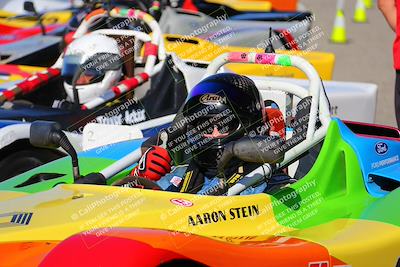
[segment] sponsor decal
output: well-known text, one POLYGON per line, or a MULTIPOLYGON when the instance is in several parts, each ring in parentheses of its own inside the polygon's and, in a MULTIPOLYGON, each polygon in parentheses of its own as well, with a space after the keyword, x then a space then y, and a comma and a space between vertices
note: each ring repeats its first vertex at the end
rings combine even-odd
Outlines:
POLYGON ((189 207, 193 206, 193 203, 191 201, 181 198, 174 198, 169 201, 173 204, 184 207, 189 207))
POLYGON ((388 149, 388 145, 386 143, 382 142, 379 142, 375 144, 375 150, 377 154, 381 155, 385 155, 387 153, 388 149))
POLYGON ((112 116, 100 116, 96 117, 96 122, 103 124, 114 125, 118 125, 127 124, 129 125, 138 123, 146 120, 145 110, 143 109, 136 109, 138 110, 126 111, 125 112, 125 113, 112 116))
POLYGON ((170 181, 170 183, 174 185, 175 187, 179 187, 180 184, 182 180, 182 177, 177 176, 173 176, 173 177, 170 181))
POLYGON ((385 159, 375 162, 371 163, 371 168, 374 169, 389 165, 393 164, 399 161, 399 155, 398 155, 385 159))
POLYGON ((329 262, 327 261, 321 261, 319 262, 311 262, 307 265, 310 267, 329 267, 329 262))
POLYGON ((144 109, 140 109, 136 110, 132 110, 131 112, 127 111, 125 111, 125 123, 128 124, 133 124, 144 121, 146 120, 145 111, 144 109))
POLYGON ((200 103, 208 105, 222 104, 226 104, 226 97, 224 97, 214 94, 206 94, 200 97, 200 103))
POLYGON ((243 218, 258 216, 260 214, 258 205, 252 205, 250 206, 246 206, 234 208, 230 208, 229 210, 219 210, 210 212, 206 212, 198 214, 192 216, 188 216, 188 226, 195 226, 214 223, 222 222, 224 221, 235 220, 243 218))

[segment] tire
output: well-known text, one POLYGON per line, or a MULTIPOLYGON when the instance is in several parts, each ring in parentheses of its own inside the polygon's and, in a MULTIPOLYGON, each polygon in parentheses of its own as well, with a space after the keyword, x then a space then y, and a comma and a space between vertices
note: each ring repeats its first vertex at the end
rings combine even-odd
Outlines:
POLYGON ((0 162, 0 183, 8 179, 24 172, 32 169, 59 158, 62 156, 50 150, 33 148, 28 150, 21 150, 13 153, 7 156, 2 160, 0 162))

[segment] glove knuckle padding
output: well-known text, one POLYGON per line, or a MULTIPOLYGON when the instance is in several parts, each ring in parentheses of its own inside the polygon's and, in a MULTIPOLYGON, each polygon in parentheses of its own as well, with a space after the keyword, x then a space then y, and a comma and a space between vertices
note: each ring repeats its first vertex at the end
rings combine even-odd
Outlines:
POLYGON ((145 152, 139 162, 138 166, 133 173, 138 176, 147 178, 153 180, 157 180, 166 174, 170 172, 171 168, 171 159, 169 155, 168 151, 161 147, 152 146, 145 152))
POLYGON ((167 150, 160 147, 157 147, 154 151, 154 155, 155 155, 163 159, 164 159, 169 162, 170 160, 171 162, 171 158, 167 150))

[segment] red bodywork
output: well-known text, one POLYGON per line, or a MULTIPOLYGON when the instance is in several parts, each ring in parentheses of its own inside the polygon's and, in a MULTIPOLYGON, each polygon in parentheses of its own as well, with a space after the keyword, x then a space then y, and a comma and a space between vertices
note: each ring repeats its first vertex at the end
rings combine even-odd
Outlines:
MULTIPOLYGON (((3 25, 0 24, 0 33, 1 31, 0 40, 0 45, 4 45, 19 41, 36 35, 40 35, 42 34, 40 26, 29 28, 16 28, 3 25)), ((55 24, 46 26, 45 25, 46 33, 51 33, 51 32, 65 26, 62 24, 55 24)))
POLYGON ((378 138, 390 140, 400 141, 400 129, 398 129, 394 127, 382 125, 367 123, 359 122, 347 121, 343 121, 354 133, 360 136, 374 138, 378 138))
POLYGON ((4 266, 39 266, 43 267, 56 266, 60 267, 67 266, 117 266, 121 267, 136 266, 176 266, 175 263, 180 263, 180 266, 267 266, 273 267, 314 266, 327 266, 344 265, 345 263, 331 256, 325 247, 317 244, 295 238, 283 237, 243 237, 221 238, 223 241, 193 235, 160 230, 113 228, 111 229, 98 229, 89 233, 83 233, 75 235, 57 244, 53 242, 31 242, 9 243, 0 244, 0 263, 8 263, 4 266))

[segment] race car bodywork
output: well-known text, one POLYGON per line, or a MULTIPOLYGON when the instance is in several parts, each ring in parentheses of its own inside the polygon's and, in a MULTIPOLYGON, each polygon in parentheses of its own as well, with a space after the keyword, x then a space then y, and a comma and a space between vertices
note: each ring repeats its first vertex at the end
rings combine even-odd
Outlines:
POLYGON ((217 9, 225 9, 230 15, 239 13, 246 14, 255 14, 271 12, 271 13, 284 12, 294 12, 298 10, 298 1, 296 0, 281 1, 277 0, 266 1, 260 0, 236 0, 232 1, 220 0, 210 0, 206 1, 192 0, 186 0, 182 3, 181 7, 186 10, 193 11, 200 11, 207 14, 213 13, 217 9))
POLYGON ((281 11, 296 11, 298 7, 298 1, 296 0, 281 1, 277 0, 261 1, 263 0, 241 0, 237 1, 215 0, 210 0, 206 1, 194 1, 194 3, 199 2, 203 2, 202 4, 206 5, 206 3, 210 3, 222 5, 227 5, 236 10, 241 10, 241 11, 245 10, 248 12, 264 12, 272 10, 281 11), (267 10, 268 4, 270 10, 267 10))
POLYGON ((47 67, 52 65, 55 61, 59 55, 59 44, 63 37, 48 35, 44 36, 40 35, 36 35, 10 44, 1 45, 2 55, 2 59, 0 62, 0 64, 8 64, 21 65, 40 66, 47 67))
POLYGON ((6 65, 0 65, 0 90, 5 90, 10 87, 15 83, 31 76, 35 73, 38 72, 42 71, 45 69, 43 67, 39 67, 22 65, 16 65, 8 64, 6 65))
MULTIPOLYGON (((40 28, 38 28, 38 20, 31 16, 27 15, 20 15, 2 10, 0 10, 0 29, 2 33, 7 34, 11 34, 18 35, 12 40, 7 40, 5 37, 0 43, 5 44, 20 38, 26 38, 31 36, 35 34, 42 34, 40 28), (30 31, 25 33, 18 34, 17 30, 22 30, 25 29, 30 29, 30 31)), ((60 11, 56 12, 50 12, 43 14, 41 18, 44 26, 49 26, 54 25, 59 27, 66 24, 71 19, 73 15, 73 11, 60 11)), ((50 26, 45 33, 50 32, 56 28, 50 26)))
MULTIPOLYGON (((328 103, 316 71, 302 59, 272 54, 240 53, 228 53, 219 57, 208 67, 206 75, 211 75, 227 62, 290 65, 304 70, 310 79, 309 89, 282 82, 255 80, 265 100, 270 99, 273 90, 291 92, 302 100, 311 98, 306 130, 301 136, 295 134, 286 139, 287 148, 283 161, 277 164, 276 169, 289 168, 298 161, 295 176, 296 182, 281 187, 273 192, 243 196, 230 195, 226 196, 206 196, 102 185, 74 184, 69 159, 64 158, 35 169, 0 184, 2 191, 0 213, 1 222, 0 247, 2 261, 18 266, 22 260, 36 266, 40 263, 50 267, 56 259, 64 259, 73 248, 78 249, 79 258, 86 262, 93 258, 102 259, 105 251, 120 248, 123 256, 118 257, 123 267, 134 262, 139 266, 168 264, 175 260, 183 260, 187 263, 214 266, 244 263, 255 265, 265 262, 272 266, 395 266, 399 259, 398 248, 400 237, 400 214, 392 210, 400 198, 400 177, 395 170, 399 168, 400 130, 330 119, 328 103)), ((141 155, 140 148, 143 138, 96 148, 80 154, 80 166, 82 175, 94 172, 102 173, 109 183, 126 176, 141 155)), ((75 264, 78 257, 71 257, 59 264, 75 264)), ((107 267, 108 261, 102 261, 107 267)))
MULTIPOLYGON (((391 207, 400 200, 399 190, 387 191, 380 197, 382 190, 373 191, 371 186, 374 182, 365 181, 364 167, 380 158, 363 160, 353 145, 354 140, 362 139, 367 151, 374 150, 374 145, 380 139, 356 136, 341 121, 333 120, 317 160, 309 173, 298 182, 273 195, 262 194, 242 197, 201 196, 145 190, 91 185, 60 185, 47 191, 30 195, 17 192, 3 192, 1 214, 3 225, 0 231, 8 232, 0 236, 0 258, 5 262, 16 262, 16 267, 20 259, 38 265, 30 257, 42 260, 48 252, 49 263, 62 254, 68 255, 71 248, 79 248, 79 255, 88 260, 104 247, 111 246, 105 240, 114 237, 117 244, 124 244, 119 238, 143 242, 155 249, 166 249, 192 260, 211 266, 229 264, 231 252, 242 256, 254 250, 260 257, 245 257, 249 264, 268 260, 271 266, 303 266, 304 262, 328 262, 330 266, 345 264, 353 266, 395 266, 398 256, 397 246, 400 239, 400 218, 398 213, 391 211, 391 207), (172 232, 136 230, 130 228, 165 229, 172 232), (210 256, 220 247, 218 259, 210 256), (202 240, 210 245, 197 247, 202 240), (217 241, 197 237, 196 235, 206 236, 217 241), (199 253, 191 254, 189 248, 195 249, 199 253), (180 234, 175 232, 186 232, 194 235, 180 234), (75 235, 56 246, 60 241, 75 235), (8 253, 12 246, 15 253, 8 253), (259 249, 266 250, 261 255, 259 249), (205 249, 201 254, 198 249, 205 249)), ((108 147, 98 154, 99 158, 86 158, 84 153, 81 157, 81 165, 84 174, 99 169, 112 162, 106 155, 135 145, 129 144, 108 147)), ((51 173, 66 174, 71 177, 69 160, 63 159, 27 173, 51 173)), ((399 141, 385 140, 393 154, 399 151, 399 141)), ((67 179, 56 178, 52 181, 41 182, 49 188, 67 179)), ((138 262, 136 253, 125 257, 138 262)), ((13 190, 28 190, 28 185, 13 190)), ((66 261, 70 264, 75 263, 75 257, 66 261)))
MULTIPOLYGON (((328 266, 343 266, 343 262, 330 255, 328 251, 320 245, 295 238, 284 241, 288 238, 251 237, 247 236, 227 238, 234 241, 222 242, 216 239, 159 230, 127 229, 118 228, 109 230, 100 238, 90 234, 86 235, 84 242, 79 234, 70 238, 58 245, 52 241, 31 243, 29 248, 20 254, 21 258, 9 257, 4 257, 4 260, 20 263, 22 257, 31 259, 28 266, 54 266, 55 262, 59 266, 68 266, 78 263, 75 258, 79 258, 79 264, 86 265, 94 265, 111 266, 115 264, 121 266, 233 266, 248 264, 263 265, 268 260, 268 266, 305 266, 309 263, 315 263, 311 266, 316 266, 320 263, 331 264, 328 266), (88 249, 87 241, 97 244, 88 249), (73 250, 76 257, 68 257, 73 250), (175 244, 180 244, 178 248, 170 245, 175 244), (269 258, 265 259, 265 254, 270 254, 269 258), (54 248, 46 257, 47 251, 54 248), (289 257, 282 257, 286 254, 292 255, 289 257), (120 255, 115 258, 109 255, 120 255)), ((14 255, 14 251, 18 250, 18 245, 29 245, 25 243, 19 244, 13 243, 2 246, 14 255)))
MULTIPOLYGON (((40 14, 25 14, 21 15, 4 10, 0 10, 0 31, 2 34, 0 37, 0 45, 1 55, 0 64, 22 64, 38 66, 49 66, 54 63, 57 58, 59 46, 59 42, 62 40, 61 37, 55 35, 62 35, 66 27, 67 23, 73 16, 73 11, 57 11, 40 14)), ((16 4, 11 2, 5 4, 5 6, 10 3, 9 7, 16 4)), ((21 9, 24 4, 20 1, 21 9)))
MULTIPOLYGON (((31 2, 33 3, 38 13, 57 12, 61 10, 67 10, 71 9, 78 8, 82 5, 82 1, 78 0, 68 1, 64 1, 42 0, 32 0, 31 2)), ((0 10, 10 13, 14 13, 17 15, 25 15, 29 13, 24 8, 24 3, 27 0, 5 0, 0 3, 0 10)))
MULTIPOLYGON (((265 46, 255 47, 246 47, 217 45, 216 43, 199 38, 182 35, 172 34, 164 34, 164 42, 167 53, 174 53, 181 59, 188 62, 192 65, 207 65, 218 56, 224 53, 229 52, 241 51, 250 52, 256 52, 261 53, 265 51, 265 46)), ((323 80, 332 80, 335 62, 335 55, 331 53, 315 51, 281 50, 277 50, 277 53, 304 57, 307 61, 311 62, 318 72, 323 80)), ((230 64, 226 67, 234 72, 244 75, 283 77, 305 79, 306 77, 302 72, 295 68, 278 68, 270 66, 247 65, 235 64, 230 64)))
MULTIPOLYGON (((217 24, 208 25, 209 18, 203 18, 195 22, 188 22, 186 17, 204 17, 204 14, 186 14, 181 10, 167 7, 163 12, 160 22, 160 27, 164 35, 164 44, 165 48, 168 53, 176 53, 182 60, 197 61, 200 63, 208 63, 221 54, 234 51, 263 52, 269 45, 267 41, 268 37, 268 27, 261 33, 254 34, 255 36, 243 38, 247 41, 247 45, 233 44, 226 44, 222 39, 230 39, 226 35, 232 36, 237 34, 217 30, 222 27, 217 24), (195 36, 199 34, 188 31, 176 32, 178 27, 180 30, 184 24, 187 27, 198 27, 211 36, 195 36), (259 43, 257 38, 262 39, 259 43)), ((278 27, 279 31, 275 35, 271 37, 272 43, 279 43, 273 46, 282 53, 304 57, 312 63, 317 69, 323 79, 328 80, 332 79, 335 56, 331 53, 321 52, 315 51, 313 40, 307 40, 311 34, 320 35, 321 33, 319 28, 314 28, 312 33, 304 29, 309 28, 306 24, 301 22, 312 15, 307 14, 295 15, 296 19, 294 20, 284 17, 282 21, 291 21, 287 24, 282 24, 278 27), (295 40, 286 40, 287 34, 279 35, 280 31, 287 31, 292 24, 297 29, 302 27, 304 31, 300 37, 295 40), (296 50, 291 45, 291 44, 296 44, 296 50), (307 48, 307 51, 297 51, 307 48), (300 21, 298 26, 296 21, 300 21)), ((105 9, 97 9, 87 14, 76 31, 73 35, 73 40, 92 30, 98 21, 105 18, 117 20, 114 24, 113 29, 123 29, 132 22, 124 20, 119 21, 116 19, 126 18, 127 9, 119 8, 115 8, 112 15, 108 14, 105 9)), ((235 71, 244 74, 259 75, 278 76, 300 78, 305 78, 303 73, 294 68, 270 70, 272 68, 265 67, 265 71, 259 66, 253 66, 249 65, 243 66, 235 66, 235 71)), ((273 24, 277 22, 273 19, 271 19, 273 24)), ((252 24, 248 27, 254 28, 252 24)), ((241 25, 246 23, 239 22, 241 25)))
POLYGON ((255 46, 260 47, 264 46, 268 40, 268 34, 270 27, 275 31, 270 41, 276 48, 289 49, 306 49, 309 41, 310 34, 306 34, 312 30, 319 35, 324 35, 318 26, 312 27, 312 23, 314 19, 313 15, 309 13, 300 13, 294 16, 288 21, 284 15, 282 20, 269 20, 266 15, 264 19, 260 15, 256 21, 257 16, 253 16, 251 20, 248 15, 239 16, 233 19, 223 12, 215 18, 200 12, 194 12, 171 8, 167 7, 163 12, 160 22, 161 28, 163 32, 168 33, 186 35, 191 37, 195 36, 222 45, 253 47, 255 46))

